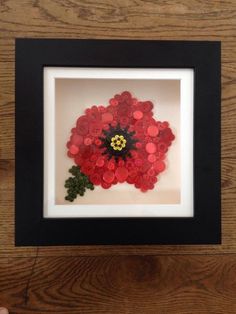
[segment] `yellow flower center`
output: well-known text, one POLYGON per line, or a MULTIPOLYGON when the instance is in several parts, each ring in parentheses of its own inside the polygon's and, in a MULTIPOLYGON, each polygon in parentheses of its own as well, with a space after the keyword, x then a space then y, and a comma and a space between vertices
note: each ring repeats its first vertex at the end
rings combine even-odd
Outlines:
POLYGON ((123 135, 118 135, 119 134, 115 135, 115 136, 111 138, 111 142, 110 145, 113 149, 113 150, 117 151, 121 151, 122 149, 126 147, 126 142, 127 142, 123 135))

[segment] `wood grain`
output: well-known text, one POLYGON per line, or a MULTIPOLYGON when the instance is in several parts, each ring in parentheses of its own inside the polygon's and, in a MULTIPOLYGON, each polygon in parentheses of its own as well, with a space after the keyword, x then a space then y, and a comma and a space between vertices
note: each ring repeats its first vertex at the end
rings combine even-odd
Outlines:
POLYGON ((235 297, 236 293, 236 214, 235 210, 236 198, 236 60, 236 0, 172 0, 116 0, 0 0, 0 201, 0 305, 9 306, 11 313, 83 313, 143 313, 147 314, 224 313, 236 313, 235 297), (186 40, 222 40, 222 193, 223 245, 213 246, 102 246, 19 248, 14 248, 14 115, 15 109, 14 82, 15 78, 14 41, 15 37, 52 38, 165 39, 186 40))
POLYGON ((89 313, 93 314, 104 313, 108 314, 113 313, 145 313, 150 314, 163 313, 174 314, 179 313, 184 314, 195 313, 207 314, 236 313, 236 255, 221 256, 181 256, 142 256, 116 257, 112 256, 106 257, 42 257, 35 260, 31 258, 1 259, 0 264, 0 302, 9 307, 11 313, 25 314, 30 313, 89 313))

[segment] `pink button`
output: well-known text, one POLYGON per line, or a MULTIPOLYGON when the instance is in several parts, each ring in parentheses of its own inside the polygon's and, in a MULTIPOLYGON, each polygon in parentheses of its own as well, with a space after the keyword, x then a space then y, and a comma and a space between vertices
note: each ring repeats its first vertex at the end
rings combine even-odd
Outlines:
POLYGON ((150 135, 152 137, 156 137, 158 135, 159 131, 157 126, 153 125, 152 125, 148 127, 147 131, 148 135, 150 135))
POLYGON ((148 144, 147 142, 145 149, 146 147, 146 151, 150 154, 152 154, 156 152, 156 145, 154 143, 150 142, 148 144))
POLYGON ((75 155, 79 152, 79 148, 77 146, 73 145, 71 145, 69 149, 69 152, 74 155, 75 155))
POLYGON ((143 113, 140 111, 134 111, 133 114, 134 119, 138 120, 142 118, 143 117, 143 113))

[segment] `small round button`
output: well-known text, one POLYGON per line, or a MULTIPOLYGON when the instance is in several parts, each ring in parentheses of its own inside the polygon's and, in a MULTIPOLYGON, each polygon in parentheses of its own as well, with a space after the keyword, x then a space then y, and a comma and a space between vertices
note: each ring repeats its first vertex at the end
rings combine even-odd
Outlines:
POLYGON ((115 175, 113 171, 107 170, 109 171, 105 171, 103 175, 103 179, 105 182, 110 184, 111 183, 112 183, 115 177, 115 175))
POLYGON ((92 122, 91 124, 90 122, 89 128, 89 132, 92 136, 96 137, 100 135, 102 131, 102 127, 101 123, 97 122, 92 122))
POLYGON ((69 151, 72 155, 76 155, 79 151, 79 148, 76 146, 72 144, 69 149, 69 151))
POLYGON ((102 122, 105 123, 109 123, 113 121, 113 115, 109 112, 105 112, 107 113, 103 113, 102 116, 102 122))
POLYGON ((148 127, 147 131, 148 135, 152 137, 156 137, 158 135, 159 131, 158 127, 154 125, 152 125, 148 127))
POLYGON ((96 166, 101 167, 103 167, 105 162, 103 157, 99 157, 96 162, 96 166))
POLYGON ((117 99, 113 98, 109 100, 110 105, 115 107, 116 105, 117 107, 118 103, 117 99))
POLYGON ((161 172, 165 170, 165 163, 163 161, 159 160, 160 161, 156 161, 153 166, 154 166, 154 168, 157 172, 161 172))
POLYGON ((88 137, 84 139, 84 143, 87 147, 88 146, 92 144, 92 139, 88 137))
POLYGON ((142 111, 134 111, 133 114, 134 119, 138 120, 142 119, 143 115, 142 111))
POLYGON ((148 156, 148 160, 150 163, 154 163, 156 160, 156 156, 153 154, 149 154, 148 156))
POLYGON ((118 167, 116 170, 115 175, 118 181, 118 182, 122 183, 123 182, 127 179, 128 175, 128 170, 124 167, 118 167))
POLYGON ((154 154, 156 151, 156 145, 154 143, 150 142, 148 144, 147 142, 145 149, 146 147, 146 151, 150 154, 154 154))
POLYGON ((83 143, 83 136, 82 136, 78 134, 73 134, 71 137, 71 142, 75 145, 79 145, 83 143))
POLYGON ((99 174, 95 173, 90 176, 90 181, 95 185, 100 185, 101 181, 101 178, 99 174))

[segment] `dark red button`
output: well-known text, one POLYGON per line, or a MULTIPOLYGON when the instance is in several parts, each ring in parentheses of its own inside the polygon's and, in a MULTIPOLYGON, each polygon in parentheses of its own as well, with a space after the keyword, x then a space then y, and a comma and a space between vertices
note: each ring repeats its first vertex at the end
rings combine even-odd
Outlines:
POLYGON ((141 107, 143 111, 143 112, 147 112, 151 111, 153 107, 153 103, 150 101, 146 101, 142 103, 141 107))
POLYGON ((130 99, 132 97, 130 92, 129 91, 125 91, 121 93, 121 97, 124 99, 130 99))
POLYGON ((90 176, 90 181, 95 185, 100 185, 101 181, 101 178, 99 174, 95 173, 90 176))
POLYGON ((163 152, 163 153, 167 151, 167 146, 164 142, 160 142, 158 145, 158 151, 163 152))
POLYGON ((101 135, 102 131, 102 124, 98 122, 92 122, 91 124, 90 122, 89 128, 89 132, 92 136, 97 137, 100 135, 101 135))

